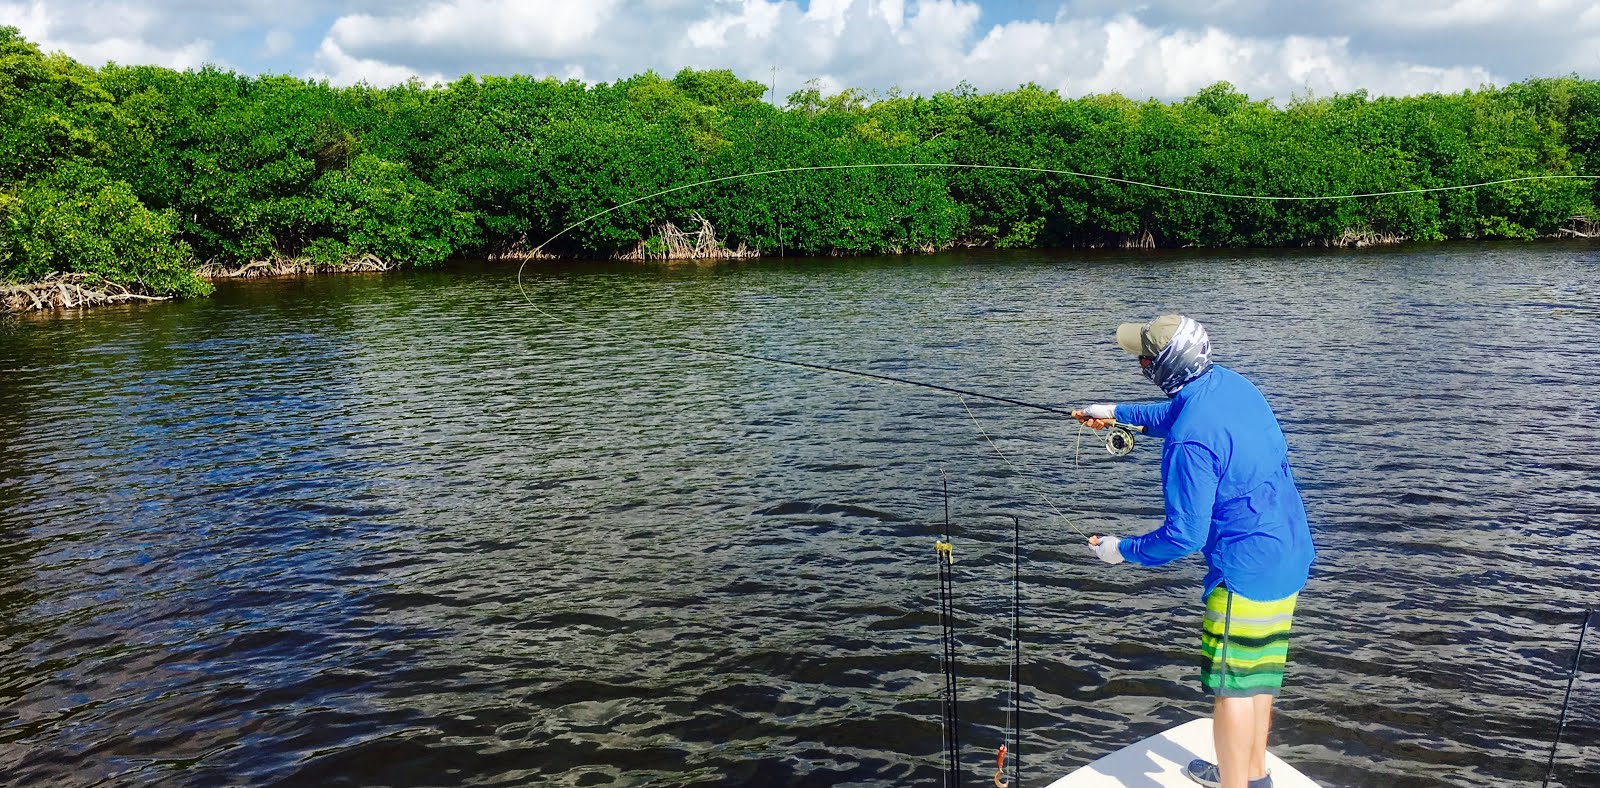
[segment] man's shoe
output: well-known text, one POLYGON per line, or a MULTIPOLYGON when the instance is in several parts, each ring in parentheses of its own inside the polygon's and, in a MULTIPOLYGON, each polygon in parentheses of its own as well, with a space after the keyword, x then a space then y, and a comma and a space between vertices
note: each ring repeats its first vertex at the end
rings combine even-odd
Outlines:
MULTIPOLYGON (((1185 775, 1195 782, 1208 788, 1217 788, 1221 785, 1220 772, 1218 766, 1201 759, 1195 759, 1188 764, 1184 771, 1185 775)), ((1248 782, 1248 788, 1272 788, 1272 781, 1270 773, 1262 778, 1248 782)))

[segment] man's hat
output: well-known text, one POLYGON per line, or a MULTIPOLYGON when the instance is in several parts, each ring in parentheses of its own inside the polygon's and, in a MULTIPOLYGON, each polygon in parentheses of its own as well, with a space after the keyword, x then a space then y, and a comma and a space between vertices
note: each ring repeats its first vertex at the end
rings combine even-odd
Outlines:
POLYGON ((1181 323, 1181 316, 1174 314, 1161 316, 1147 323, 1123 323, 1117 328, 1116 337, 1118 345, 1128 353, 1137 356, 1156 356, 1171 342, 1181 323))

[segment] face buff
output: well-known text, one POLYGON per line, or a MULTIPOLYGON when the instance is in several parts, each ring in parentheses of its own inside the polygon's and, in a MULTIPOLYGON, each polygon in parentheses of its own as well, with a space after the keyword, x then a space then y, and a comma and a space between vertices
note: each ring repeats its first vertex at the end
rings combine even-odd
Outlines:
POLYGON ((1169 397, 1174 396, 1187 384, 1211 369, 1209 337, 1203 326, 1190 318, 1182 317, 1180 323, 1171 340, 1155 357, 1150 366, 1142 370, 1144 375, 1162 389, 1169 397))

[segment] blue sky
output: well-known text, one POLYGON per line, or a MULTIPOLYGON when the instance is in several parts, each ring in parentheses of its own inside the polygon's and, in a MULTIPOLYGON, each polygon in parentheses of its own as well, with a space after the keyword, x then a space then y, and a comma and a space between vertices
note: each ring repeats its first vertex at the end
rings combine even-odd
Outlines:
POLYGON ((605 82, 651 69, 668 75, 683 67, 730 68, 748 78, 769 81, 775 65, 780 96, 814 79, 829 93, 845 87, 930 93, 967 81, 984 90, 1005 90, 1030 81, 1070 96, 1116 91, 1136 98, 1176 99, 1223 79, 1255 97, 1280 99, 1365 89, 1374 94, 1401 95, 1462 89, 1572 73, 1600 79, 1600 4, 1590 0, 1358 0, 1301 3, 1272 0, 848 0, 169 0, 0 0, 0 24, 15 25, 40 45, 97 66, 109 60, 190 68, 209 63, 249 73, 285 73, 343 84, 451 80, 462 74, 519 73, 605 82))

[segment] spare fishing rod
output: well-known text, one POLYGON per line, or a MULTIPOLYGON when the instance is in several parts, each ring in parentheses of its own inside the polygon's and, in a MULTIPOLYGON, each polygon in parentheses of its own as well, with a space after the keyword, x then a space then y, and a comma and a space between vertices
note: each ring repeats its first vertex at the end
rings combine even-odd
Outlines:
POLYGON ((1552 745, 1547 765, 1547 771, 1542 785, 1548 787, 1552 774, 1557 751, 1564 729, 1573 688, 1583 652, 1585 636, 1593 613, 1593 609, 1585 611, 1577 647, 1574 653, 1573 661, 1569 674, 1569 681, 1562 706, 1556 735, 1552 745))
POLYGON ((941 663, 944 681, 942 712, 946 766, 944 785, 948 788, 961 788, 961 750, 959 731, 954 615, 953 566, 955 561, 950 529, 948 477, 943 480, 944 524, 944 539, 936 542, 936 556, 938 561, 940 589, 939 610, 942 638, 942 649, 941 663))
POLYGON ((1021 607, 1020 592, 1020 517, 1014 516, 1013 549, 1013 611, 1011 641, 1012 658, 1010 668, 1011 689, 1011 707, 1008 715, 1013 736, 1012 743, 1013 776, 1010 781, 1003 780, 1006 759, 1008 752, 1007 745, 1003 743, 997 752, 997 765, 993 781, 996 788, 1008 788, 1013 784, 1021 787, 1020 746, 1021 727, 1020 718, 1020 612, 1021 607))
MULTIPOLYGON (((946 765, 944 783, 947 788, 958 788, 961 784, 961 748, 959 736, 958 697, 953 579, 954 552, 950 529, 948 477, 943 477, 944 539, 935 543, 940 572, 940 617, 943 650, 941 659, 945 685, 942 694, 942 719, 946 765)), ((1011 623, 1009 679, 1010 705, 1007 711, 1007 725, 1002 727, 1002 743, 997 752, 997 765, 993 777, 994 788, 1009 788, 1012 784, 1021 786, 1020 747, 1021 726, 1020 715, 1020 614, 1021 606, 1020 583, 1020 517, 1013 516, 1013 614, 1011 623), (1012 754, 1013 773, 1011 781, 1005 779, 1007 754, 1012 754), (1008 734, 1011 738, 1009 747, 1005 740, 1008 734)))

